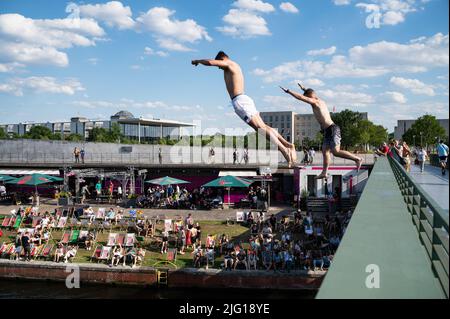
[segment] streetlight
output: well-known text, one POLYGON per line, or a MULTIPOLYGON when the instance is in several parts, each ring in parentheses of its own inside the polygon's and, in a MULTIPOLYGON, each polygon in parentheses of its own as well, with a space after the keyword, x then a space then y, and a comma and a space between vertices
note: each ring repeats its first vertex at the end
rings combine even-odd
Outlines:
POLYGON ((421 145, 423 148, 423 132, 420 132, 421 140, 421 145))
POLYGON ((416 135, 413 135, 413 143, 415 147, 417 146, 416 143, 416 135))

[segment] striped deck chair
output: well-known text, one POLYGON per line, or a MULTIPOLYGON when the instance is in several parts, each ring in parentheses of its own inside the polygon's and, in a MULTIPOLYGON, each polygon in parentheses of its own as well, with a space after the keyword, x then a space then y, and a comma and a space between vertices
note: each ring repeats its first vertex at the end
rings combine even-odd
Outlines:
POLYGON ((7 248, 5 250, 3 254, 5 256, 11 256, 15 251, 15 246, 12 242, 11 244, 9 244, 7 248))
POLYGON ((101 245, 97 245, 95 248, 91 257, 91 261, 98 260, 98 259, 100 256, 102 249, 103 246, 101 245))
POLYGON ((34 228, 39 225, 42 219, 41 217, 33 217, 32 222, 32 228, 34 228))
POLYGON ((11 222, 12 218, 13 217, 6 216, 8 217, 6 217, 3 219, 1 227, 4 228, 10 227, 9 226, 11 222))
POLYGON ((38 255, 37 258, 43 258, 44 260, 48 258, 50 256, 53 249, 53 245, 49 244, 47 244, 43 246, 38 255))
POLYGON ((117 237, 116 241, 116 245, 119 245, 124 246, 126 235, 127 234, 118 234, 117 237))
POLYGON ((76 228, 78 226, 79 222, 75 217, 71 217, 73 218, 70 218, 68 225, 71 228, 76 228))
POLYGON ((102 224, 102 229, 105 230, 105 229, 111 231, 112 227, 112 223, 109 221, 103 221, 102 224))
POLYGON ((134 245, 136 241, 136 237, 134 233, 128 233, 130 234, 126 234, 124 246, 126 247, 130 247, 134 246, 134 245))
POLYGON ((55 228, 60 229, 66 228, 65 227, 67 223, 67 217, 60 217, 56 226, 55 227, 55 228))
POLYGON ((0 247, 0 255, 2 255, 7 248, 9 244, 6 244, 4 241, 0 247))
POLYGON ((118 234, 116 233, 110 233, 108 237, 107 246, 115 246, 117 241, 118 234))
POLYGON ((128 223, 126 219, 122 218, 119 222, 119 229, 122 230, 127 228, 128 227, 128 223))
POLYGON ((79 237, 80 233, 80 231, 78 230, 72 230, 71 235, 70 233, 70 238, 69 243, 72 244, 77 244, 78 242, 79 237))
POLYGON ((107 246, 103 246, 101 250, 100 254, 97 260, 98 262, 102 261, 106 261, 107 262, 110 258, 111 253, 112 249, 112 247, 107 246))
POLYGON ((60 242, 60 243, 65 245, 68 244, 71 238, 71 232, 69 231, 65 231, 62 236, 60 242))
POLYGON ((30 256, 31 258, 36 259, 39 255, 40 252, 43 247, 41 244, 41 246, 35 245, 33 245, 32 249, 31 247, 30 256))
POLYGON ((106 209, 104 208, 99 208, 96 214, 95 218, 98 219, 103 220, 105 219, 105 215, 106 209))

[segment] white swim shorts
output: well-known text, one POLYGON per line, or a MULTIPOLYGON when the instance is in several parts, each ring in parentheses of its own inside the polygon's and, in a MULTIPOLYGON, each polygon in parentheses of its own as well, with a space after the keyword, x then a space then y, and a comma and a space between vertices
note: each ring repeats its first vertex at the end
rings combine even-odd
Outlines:
POLYGON ((245 95, 238 95, 232 100, 232 104, 237 115, 244 121, 248 124, 254 116, 258 114, 259 113, 256 109, 254 102, 249 96, 245 95))

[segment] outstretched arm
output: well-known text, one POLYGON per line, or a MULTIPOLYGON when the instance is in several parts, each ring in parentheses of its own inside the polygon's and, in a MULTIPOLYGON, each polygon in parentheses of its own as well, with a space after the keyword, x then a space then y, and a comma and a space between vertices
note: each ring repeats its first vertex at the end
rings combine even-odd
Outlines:
POLYGON ((316 99, 310 98, 296 92, 294 92, 288 89, 286 89, 280 86, 280 87, 285 93, 289 94, 295 98, 299 100, 312 105, 312 106, 316 105, 317 101, 316 99))
POLYGON ((200 64, 204 65, 205 66, 212 66, 224 68, 228 67, 228 63, 226 61, 220 60, 207 59, 204 59, 200 60, 194 60, 190 63, 192 63, 192 65, 197 66, 200 64))

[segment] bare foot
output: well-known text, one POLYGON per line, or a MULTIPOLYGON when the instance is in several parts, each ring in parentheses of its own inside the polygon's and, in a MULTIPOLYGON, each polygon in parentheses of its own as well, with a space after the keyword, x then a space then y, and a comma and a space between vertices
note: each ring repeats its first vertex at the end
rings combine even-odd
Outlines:
POLYGON ((295 163, 297 162, 297 156, 296 149, 294 144, 293 143, 290 149, 292 161, 295 163))
POLYGON ((364 159, 362 158, 358 158, 360 159, 356 161, 357 167, 357 171, 359 172, 364 161, 364 159))
POLYGON ((330 176, 325 172, 323 172, 315 178, 317 179, 315 180, 326 179, 330 176))

